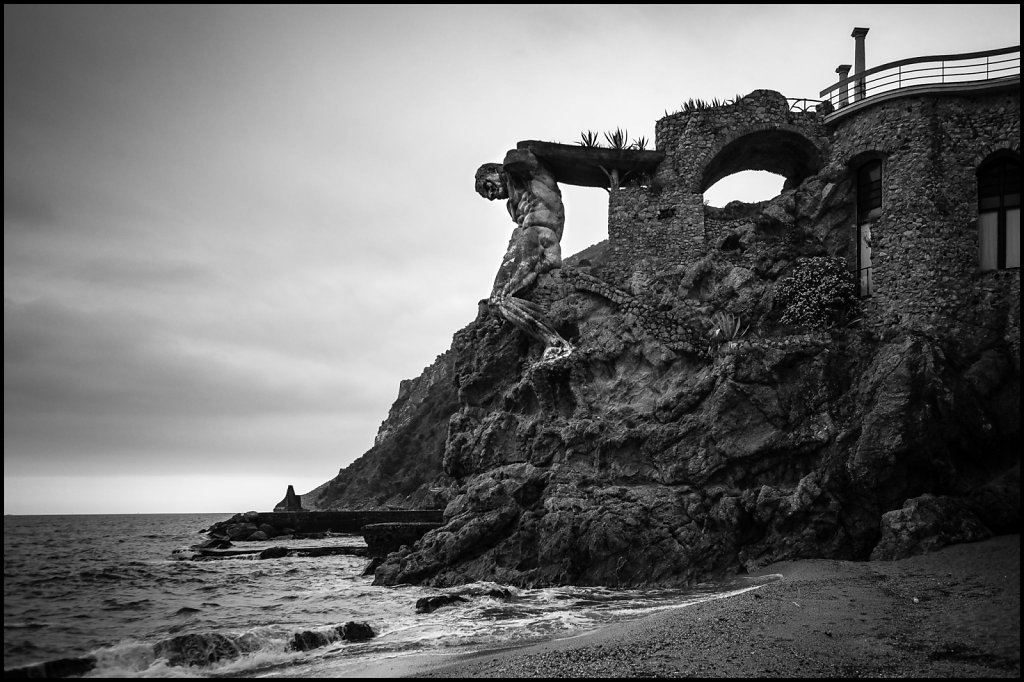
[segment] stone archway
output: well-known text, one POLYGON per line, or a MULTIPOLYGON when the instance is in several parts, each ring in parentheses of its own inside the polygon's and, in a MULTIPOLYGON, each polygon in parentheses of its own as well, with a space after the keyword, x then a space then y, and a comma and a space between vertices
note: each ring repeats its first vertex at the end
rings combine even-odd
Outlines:
POLYGON ((624 188, 609 197, 609 239, 617 269, 624 274, 654 269, 663 261, 683 262, 703 256, 706 249, 704 190, 726 176, 745 170, 765 170, 786 177, 785 190, 793 187, 820 171, 828 157, 829 139, 822 122, 815 111, 792 111, 786 96, 772 90, 756 90, 746 96, 725 104, 699 104, 659 119, 655 128, 656 149, 666 155, 654 171, 649 188, 624 188))
POLYGON ((686 110, 658 120, 656 131, 657 147, 665 151, 668 163, 661 164, 658 173, 658 181, 667 188, 698 195, 719 180, 731 174, 745 170, 766 170, 786 177, 788 185, 793 186, 822 168, 828 149, 828 138, 816 113, 809 111, 791 111, 787 97, 772 90, 757 90, 731 104, 686 110))
POLYGON ((781 128, 768 128, 740 134, 723 144, 704 167, 696 188, 701 194, 722 179, 738 172, 749 170, 767 171, 783 176, 786 180, 783 189, 789 189, 795 187, 806 178, 819 171, 823 163, 821 152, 813 142, 800 133, 781 128))

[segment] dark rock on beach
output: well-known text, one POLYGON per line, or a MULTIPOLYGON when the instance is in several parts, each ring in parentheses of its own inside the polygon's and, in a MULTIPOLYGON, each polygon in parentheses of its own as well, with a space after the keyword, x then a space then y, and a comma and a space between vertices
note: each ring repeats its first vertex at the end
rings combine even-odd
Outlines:
POLYGON ((373 557, 369 563, 366 566, 360 575, 367 576, 371 576, 375 574, 376 569, 383 561, 384 557, 373 557))
POLYGON ((363 622, 357 622, 352 621, 345 623, 342 627, 341 638, 348 641, 363 641, 374 637, 375 633, 369 625, 363 622))
POLYGON ((211 549, 219 550, 233 547, 233 544, 229 540, 222 538, 211 538, 203 542, 196 544, 192 548, 196 550, 211 549))
MULTIPOLYGON (((229 539, 234 541, 239 540, 249 540, 255 534, 259 532, 258 526, 253 523, 236 523, 228 526, 225 530, 226 534, 229 539)), ((260 539, 267 539, 265 536, 260 539)))
POLYGON ((513 599, 513 595, 510 590, 503 588, 488 589, 484 594, 491 598, 503 601, 510 601, 513 599))
POLYGON ((282 547, 278 546, 276 547, 271 547, 261 551, 258 555, 259 559, 271 559, 284 557, 288 555, 289 551, 288 547, 282 547))
POLYGON ((417 600, 415 606, 416 613, 429 613, 448 605, 460 603, 468 603, 470 600, 458 595, 435 595, 437 596, 424 597, 417 600))
POLYGON ((305 651, 325 646, 339 640, 352 641, 364 641, 376 636, 369 624, 351 621, 324 631, 306 631, 295 633, 289 645, 290 649, 296 651, 305 651))
POLYGON ((245 647, 239 640, 217 633, 181 635, 155 644, 154 651, 157 657, 166 658, 171 666, 206 666, 221 661, 235 659, 251 650, 251 647, 245 647))
POLYGON ((514 597, 511 591, 506 588, 489 588, 487 589, 471 589, 452 594, 430 596, 421 598, 416 601, 415 608, 417 613, 428 613, 442 607, 454 604, 467 603, 473 598, 486 597, 501 601, 511 601, 514 597))

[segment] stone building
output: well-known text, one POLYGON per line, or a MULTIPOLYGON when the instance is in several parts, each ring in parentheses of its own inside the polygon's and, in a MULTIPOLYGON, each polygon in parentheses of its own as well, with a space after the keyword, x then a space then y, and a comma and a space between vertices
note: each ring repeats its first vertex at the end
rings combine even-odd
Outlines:
POLYGON ((910 58, 866 70, 864 63, 866 28, 854 29, 856 69, 841 64, 838 83, 820 92, 821 100, 792 100, 775 91, 759 90, 724 104, 694 106, 662 118, 656 123, 655 152, 646 152, 646 166, 619 187, 608 174, 598 182, 579 176, 565 179, 572 184, 602 185, 609 191, 607 279, 621 285, 637 274, 663 272, 674 264, 692 262, 717 246, 731 226, 705 208, 702 193, 724 177, 745 170, 766 170, 785 177, 784 194, 812 177, 822 184, 821 197, 843 210, 845 223, 829 243, 831 254, 845 258, 858 283, 866 326, 884 329, 894 325, 961 336, 983 334, 974 313, 989 306, 1017 312, 1007 325, 1019 351, 1020 233, 1020 99, 1019 46, 968 54, 910 58))

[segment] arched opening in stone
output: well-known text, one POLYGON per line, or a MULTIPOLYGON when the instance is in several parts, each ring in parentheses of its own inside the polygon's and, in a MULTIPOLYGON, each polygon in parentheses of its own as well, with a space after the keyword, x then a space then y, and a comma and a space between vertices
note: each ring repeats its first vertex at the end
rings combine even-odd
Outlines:
POLYGON ((723 207, 736 200, 745 203, 755 203, 771 199, 780 194, 786 180, 783 176, 767 171, 748 170, 738 172, 723 178, 704 191, 704 200, 706 204, 716 207, 723 207))
MULTIPOLYGON (((799 133, 781 129, 765 129, 741 135, 725 144, 705 167, 700 180, 699 191, 705 194, 706 202, 716 206, 725 206, 718 194, 727 190, 736 183, 748 185, 761 184, 761 192, 769 192, 775 187, 771 185, 779 175, 784 180, 774 194, 756 200, 770 199, 781 191, 798 186, 803 180, 817 172, 822 164, 821 155, 814 143, 799 133), (720 189, 721 181, 740 175, 720 189), (709 189, 714 189, 710 198, 707 193, 709 189)), ((751 201, 736 197, 747 204, 751 201)))

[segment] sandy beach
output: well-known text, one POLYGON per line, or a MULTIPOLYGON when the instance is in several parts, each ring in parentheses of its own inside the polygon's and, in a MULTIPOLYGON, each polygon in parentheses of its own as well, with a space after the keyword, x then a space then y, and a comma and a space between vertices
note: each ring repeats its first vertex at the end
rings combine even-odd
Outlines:
POLYGON ((1007 535, 980 542, 947 547, 933 553, 891 562, 808 560, 767 565, 752 575, 780 574, 784 577, 741 595, 700 604, 599 630, 585 635, 520 648, 458 657, 430 657, 384 662, 362 674, 372 677, 833 677, 1020 677, 1020 535, 1007 535))

